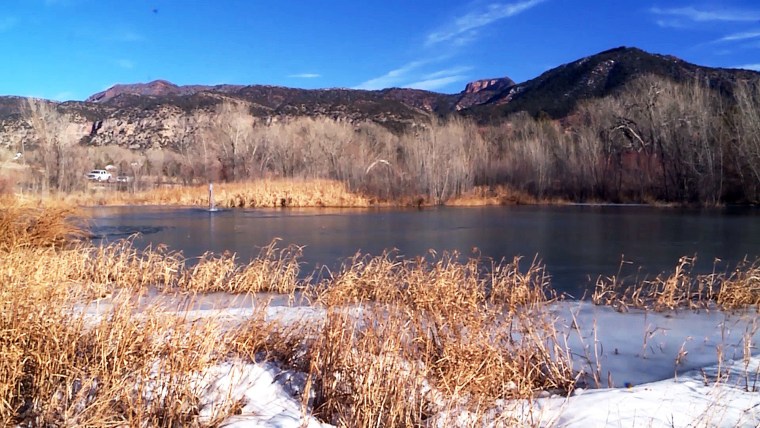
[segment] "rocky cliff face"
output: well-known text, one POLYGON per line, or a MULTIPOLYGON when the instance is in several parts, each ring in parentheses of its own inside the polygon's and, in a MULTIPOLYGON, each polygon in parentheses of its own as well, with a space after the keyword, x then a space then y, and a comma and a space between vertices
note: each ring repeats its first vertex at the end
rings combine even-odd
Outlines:
POLYGON ((465 89, 456 103, 456 110, 466 109, 476 105, 484 104, 494 97, 508 90, 515 85, 514 81, 506 76, 502 78, 486 79, 474 81, 467 84, 465 89))
MULTIPOLYGON (((39 140, 37 133, 29 120, 25 116, 27 99, 20 97, 0 97, 0 150, 5 150, 14 153, 34 148, 39 140)), ((72 102, 62 103, 48 102, 64 115, 60 122, 47 124, 49 133, 56 135, 64 144, 74 144, 78 143, 91 132, 93 124, 80 110, 70 108, 72 102)))
POLYGON ((189 135, 197 131, 200 125, 208 122, 209 112, 201 109, 188 113, 178 107, 170 105, 164 105, 150 111, 148 115, 138 109, 119 112, 101 120, 93 121, 89 134, 84 138, 87 145, 97 146, 118 145, 132 150, 163 149, 167 148, 178 152, 184 140, 189 135))
POLYGON ((477 80, 469 83, 465 86, 464 94, 472 94, 481 92, 485 90, 499 90, 515 85, 515 82, 511 79, 507 77, 502 78, 486 79, 477 80))

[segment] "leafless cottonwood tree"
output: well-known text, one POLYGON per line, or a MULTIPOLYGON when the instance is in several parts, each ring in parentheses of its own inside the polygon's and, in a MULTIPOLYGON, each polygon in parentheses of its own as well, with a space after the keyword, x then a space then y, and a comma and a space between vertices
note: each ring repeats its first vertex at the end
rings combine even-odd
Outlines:
POLYGON ((723 101, 719 93, 710 89, 706 82, 697 78, 687 83, 679 83, 653 76, 646 76, 636 80, 618 99, 626 105, 625 112, 620 118, 618 128, 628 139, 630 144, 629 149, 638 152, 643 159, 656 161, 645 165, 657 164, 657 172, 648 167, 645 171, 649 180, 649 187, 658 199, 696 202, 715 204, 721 200, 724 186, 725 161, 729 144, 726 133, 722 109, 723 101), (654 185, 655 180, 659 181, 659 186, 654 185))
POLYGON ((78 140, 81 136, 76 133, 77 127, 69 116, 59 111, 56 104, 48 101, 28 97, 24 110, 23 115, 34 131, 37 140, 31 142, 35 152, 32 158, 40 163, 42 174, 42 189, 44 193, 52 189, 59 191, 69 191, 78 186, 82 186, 82 172, 87 166, 82 164, 84 156, 79 156, 82 151, 77 145, 78 140))
POLYGON ((756 200, 760 199, 760 82, 740 82, 735 89, 735 96, 737 104, 735 114, 733 132, 736 137, 736 147, 737 155, 735 161, 737 171, 748 193, 756 200))
POLYGON ((243 177, 243 166, 248 158, 255 157, 257 148, 254 144, 253 133, 254 119, 250 113, 246 103, 229 100, 224 100, 210 116, 202 131, 204 144, 208 144, 215 157, 221 165, 220 178, 225 181, 234 181, 243 177))
POLYGON ((434 122, 428 127, 415 130, 401 137, 401 142, 405 170, 412 182, 416 183, 417 191, 426 195, 435 203, 440 203, 473 187, 475 183, 476 169, 483 169, 487 152, 485 143, 472 122, 458 119, 445 122, 434 122))

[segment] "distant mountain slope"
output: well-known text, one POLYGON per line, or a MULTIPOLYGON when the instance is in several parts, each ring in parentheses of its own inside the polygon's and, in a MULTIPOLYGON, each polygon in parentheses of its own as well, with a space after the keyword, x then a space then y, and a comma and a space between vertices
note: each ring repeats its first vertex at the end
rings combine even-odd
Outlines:
POLYGON ((478 118, 497 118, 513 112, 526 111, 533 115, 543 112, 554 118, 560 118, 568 114, 580 100, 608 95, 637 77, 649 74, 667 78, 681 83, 697 78, 708 80, 711 87, 723 90, 729 89, 731 83, 739 79, 760 79, 760 73, 746 70, 713 68, 700 66, 689 63, 672 56, 652 54, 636 48, 621 47, 599 53, 552 69, 531 80, 504 89, 489 99, 487 103, 474 107, 467 113, 478 118))
MULTIPOLYGON (((727 92, 737 80, 760 80, 760 72, 703 67, 666 55, 651 54, 636 48, 621 47, 598 53, 552 69, 531 80, 519 84, 506 77, 476 80, 470 83, 459 94, 444 94, 416 89, 394 88, 371 91, 340 88, 330 89, 303 89, 264 85, 179 85, 163 80, 134 84, 120 84, 93 95, 83 102, 73 101, 56 104, 59 110, 74 113, 73 121, 94 132, 81 141, 87 144, 104 145, 115 144, 136 149, 171 146, 183 129, 196 129, 200 121, 225 100, 242 102, 253 116, 269 121, 302 116, 320 116, 351 122, 372 121, 396 132, 427 123, 435 118, 460 114, 483 122, 498 121, 515 112, 526 111, 533 115, 546 114, 553 118, 561 118, 572 112, 577 103, 585 99, 605 96, 621 89, 636 77, 651 74, 681 82, 696 78, 707 80, 713 88, 727 92)), ((21 114, 26 101, 21 97, 0 97, 0 146, 16 146, 27 127, 21 114)))
POLYGON ((397 128, 418 120, 426 114, 446 115, 458 111, 479 119, 496 119, 517 111, 526 111, 533 115, 543 112, 554 118, 559 118, 568 114, 580 100, 608 95, 638 76, 651 74, 681 82, 696 78, 707 79, 712 87, 723 90, 739 79, 757 79, 760 74, 754 71, 704 67, 689 63, 672 56, 652 54, 636 48, 621 47, 599 53, 552 69, 531 80, 518 84, 506 77, 479 80, 469 83, 460 94, 445 94, 413 89, 391 88, 378 91, 369 91, 346 89, 323 89, 313 90, 261 85, 194 85, 180 86, 161 80, 143 84, 118 85, 91 96, 86 101, 123 108, 168 103, 191 109, 219 101, 219 96, 236 98, 252 103, 254 114, 269 115, 323 115, 354 120, 370 119, 397 128))
POLYGON ((377 91, 354 90, 341 88, 312 90, 266 85, 223 85, 213 86, 195 85, 179 86, 162 80, 142 84, 116 85, 105 91, 90 96, 84 104, 92 105, 90 109, 100 110, 112 115, 136 109, 146 111, 155 110, 164 105, 171 105, 186 111, 211 107, 226 98, 248 102, 252 115, 261 117, 284 116, 324 116, 352 121, 371 120, 398 131, 411 124, 429 120, 431 114, 445 115, 451 112, 457 96, 413 89, 391 88, 377 91))
POLYGON ((92 95, 84 101, 105 104, 115 104, 124 103, 124 99, 133 99, 137 97, 173 98, 191 96, 204 92, 210 92, 236 96, 274 109, 279 108, 286 104, 309 103, 323 104, 327 103, 344 104, 351 103, 361 99, 377 102, 382 100, 397 101, 418 109, 429 111, 449 111, 456 96, 415 89, 399 88, 390 88, 377 91, 352 90, 342 88, 310 90, 267 85, 191 85, 179 86, 164 80, 156 80, 148 83, 126 84, 118 84, 104 91, 92 95))
POLYGON ((225 93, 236 91, 243 87, 242 85, 193 85, 179 86, 165 80, 156 80, 148 83, 126 84, 117 84, 106 90, 92 95, 85 100, 85 102, 92 102, 105 103, 119 96, 127 95, 144 96, 155 96, 159 97, 172 96, 181 96, 192 95, 204 91, 211 91, 225 93))

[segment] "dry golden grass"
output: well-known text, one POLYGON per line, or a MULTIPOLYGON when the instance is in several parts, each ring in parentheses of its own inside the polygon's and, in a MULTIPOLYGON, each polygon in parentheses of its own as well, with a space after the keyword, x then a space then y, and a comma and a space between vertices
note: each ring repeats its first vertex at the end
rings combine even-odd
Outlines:
MULTIPOLYGON (((37 252, 27 249, 18 254, 5 254, 0 261, 0 267, 4 273, 0 289, 0 421, 4 427, 19 424, 23 426, 210 426, 198 418, 203 390, 196 380, 198 376, 221 358, 217 348, 222 330, 216 322, 186 323, 181 315, 151 311, 139 313, 129 295, 113 299, 110 308, 99 316, 88 316, 80 307, 91 300, 89 290, 67 280, 66 275, 38 268, 35 275, 25 276, 18 273, 35 271, 30 265, 62 255, 65 260, 45 265, 64 265, 70 253, 82 251, 44 249, 37 252), (10 266, 18 269, 10 273, 10 266)), ((233 407, 231 402, 228 407, 220 406, 218 417, 224 416, 233 407)))
POLYGON ((358 318, 336 308, 328 310, 326 321, 319 335, 310 347, 309 356, 309 374, 315 396, 314 403, 315 413, 322 419, 340 426, 355 426, 359 427, 382 426, 396 427, 407 426, 419 426, 424 417, 434 410, 428 407, 431 399, 426 397, 427 372, 421 363, 405 354, 415 333, 406 333, 408 326, 404 324, 405 313, 391 309, 386 314, 373 310, 365 316, 358 318))
POLYGON ((725 308, 734 309, 750 306, 754 306, 760 310, 760 257, 752 262, 746 260, 742 261, 731 273, 718 279, 720 282, 720 287, 716 297, 718 305, 725 308))
POLYGON ((0 251, 9 251, 14 248, 48 246, 61 246, 78 240, 84 236, 82 229, 71 220, 75 209, 65 205, 47 205, 28 200, 24 200, 11 196, 0 197, 0 251))
POLYGON ((575 381, 569 357, 549 318, 536 313, 506 316, 487 311, 464 319, 457 311, 439 313, 417 312, 404 305, 375 305, 357 317, 335 308, 329 309, 327 319, 318 337, 310 347, 310 373, 316 395, 314 403, 316 413, 329 422, 348 426, 420 426, 428 418, 455 406, 476 411, 482 403, 492 403, 497 399, 528 398, 538 391, 545 390, 569 392, 575 381))
POLYGON ((516 261, 486 265, 477 258, 463 260, 455 253, 410 261, 388 254, 376 257, 358 255, 330 280, 313 285, 299 278, 300 247, 278 248, 274 241, 247 265, 238 265, 233 255, 205 255, 192 266, 180 254, 161 247, 138 250, 127 240, 103 247, 33 245, 14 247, 0 254, 0 423, 5 425, 58 426, 214 426, 241 406, 237 399, 215 404, 212 418, 201 418, 204 389, 196 380, 211 367, 229 356, 253 361, 272 360, 307 373, 310 380, 301 399, 323 419, 352 426, 407 426, 420 424, 428 417, 453 405, 469 408, 497 398, 527 397, 542 389, 571 390, 576 379, 545 308, 547 299, 545 279, 537 264, 521 271, 516 261), (143 307, 138 297, 150 287, 167 292, 235 291, 242 292, 274 291, 292 293, 298 290, 317 299, 327 313, 323 320, 283 324, 265 319, 265 306, 234 327, 214 319, 191 323, 183 313, 143 307), (110 302, 102 315, 88 315, 81 309, 102 301, 110 302))
POLYGON ((244 265, 237 263, 234 254, 224 254, 218 257, 208 253, 201 257, 199 261, 180 281, 179 288, 186 291, 199 292, 222 291, 232 293, 252 293, 271 292, 291 295, 303 287, 309 280, 300 278, 300 259, 302 255, 302 247, 291 245, 285 248, 276 247, 280 239, 276 239, 260 250, 259 255, 244 265))
MULTIPOLYGON (((213 183, 215 207, 222 208, 310 207, 367 207, 371 205, 370 199, 359 193, 350 191, 346 184, 335 180, 317 179, 263 179, 247 182, 225 183, 213 183)), ((113 188, 104 191, 62 195, 63 200, 79 205, 162 205, 209 206, 208 184, 191 186, 169 186, 136 193, 121 192, 113 188)))
POLYGON ((760 308, 760 258, 751 263, 746 260, 742 262, 730 273, 714 271, 709 274, 693 274, 692 270, 696 257, 681 257, 670 275, 661 274, 651 280, 637 280, 629 285, 617 275, 598 279, 591 299, 595 304, 612 306, 622 311, 632 308, 648 309, 660 311, 682 308, 700 309, 714 305, 724 309, 737 309, 752 306, 760 308))
POLYGON ((139 288, 151 283, 168 266, 176 265, 177 255, 165 252, 136 252, 128 242, 98 249, 82 245, 62 245, 75 230, 66 220, 67 212, 55 209, 21 207, 7 203, 0 210, 7 226, 0 238, 3 250, 0 254, 0 426, 214 426, 234 411, 236 402, 215 403, 209 417, 201 418, 203 385, 198 382, 199 376, 226 354, 218 348, 225 334, 219 322, 187 323, 182 314, 138 308, 134 293, 121 293, 112 297, 101 315, 88 315, 84 308, 116 287, 139 288), (42 225, 42 220, 52 228, 48 234, 37 227, 12 228, 16 225, 42 225))
MULTIPOLYGON (((214 200, 216 208, 232 208, 333 207, 337 208, 391 206, 432 206, 435 202, 421 196, 402 195, 394 200, 383 200, 348 189, 347 184, 336 180, 320 179, 262 179, 253 181, 229 183, 214 183, 214 200)), ((135 193, 122 191, 113 185, 94 190, 48 195, 44 200, 75 206, 138 205, 208 206, 208 184, 201 185, 172 185, 135 193)), ((495 186, 478 186, 463 194, 444 201, 444 205, 451 206, 530 205, 541 204, 564 204, 568 201, 557 198, 547 198, 539 199, 523 191, 504 185, 495 186)))
POLYGON ((562 205, 569 203, 568 199, 556 197, 545 197, 539 198, 523 190, 517 189, 507 185, 496 185, 494 186, 476 186, 472 189, 458 196, 453 197, 445 202, 444 205, 451 206, 483 206, 506 205, 535 205, 539 204, 562 205))
POLYGON ((276 361, 287 366, 305 372, 309 370, 304 357, 304 347, 317 329, 318 325, 301 323, 285 324, 274 321, 266 320, 265 311, 256 311, 250 318, 246 320, 231 332, 228 345, 227 352, 232 355, 237 356, 249 361, 276 361))
POLYGON ((545 303, 553 297, 543 268, 535 259, 524 273, 519 268, 520 257, 509 262, 502 260, 498 262, 483 260, 477 257, 466 258, 457 252, 444 252, 440 255, 431 251, 429 257, 419 257, 414 260, 404 259, 395 252, 386 252, 379 256, 357 254, 342 265, 338 272, 325 280, 318 288, 316 302, 329 306, 366 302, 393 303, 402 303, 419 310, 441 309, 441 305, 449 305, 464 310, 477 311, 487 304, 499 307, 504 307, 513 312, 520 307, 545 303))
MULTIPOLYGON (((278 248, 275 240, 247 264, 239 264, 234 255, 206 254, 191 264, 179 253, 161 247, 139 250, 128 240, 97 248, 83 244, 59 245, 58 233, 47 239, 24 237, 23 230, 37 237, 35 228, 22 228, 17 232, 0 235, 5 250, 0 252, 0 425, 38 426, 217 426, 241 406, 238 398, 214 404, 211 418, 201 418, 201 410, 209 410, 200 381, 210 368, 229 357, 253 361, 270 360, 305 373, 308 379, 301 397, 306 415, 312 412, 323 420, 345 426, 419 426, 448 409, 465 409, 485 419, 484 404, 499 399, 530 398, 540 391, 570 392, 578 379, 566 341, 556 329, 549 305, 555 299, 542 265, 536 260, 521 268, 519 259, 494 261, 447 252, 409 260, 392 251, 378 256, 357 254, 335 273, 314 284, 300 275, 301 247, 278 248), (314 311, 324 311, 324 317, 285 324, 267 319, 266 305, 258 305, 252 316, 235 323, 218 319, 190 320, 186 313, 141 306, 139 297, 149 289, 165 292, 301 293, 315 300, 314 311), (108 301, 101 315, 89 315, 82 309, 108 301)), ((759 304, 760 263, 745 263, 729 274, 691 275, 692 258, 682 258, 674 274, 626 289, 616 278, 600 282, 594 302, 661 309, 699 305, 712 300, 725 307, 759 304)), ((65 213, 56 210, 59 219, 50 224, 65 223, 65 213)), ((13 221, 13 213, 1 213, 13 221)))
POLYGON ((531 397, 538 390, 571 391, 575 381, 570 357, 547 310, 551 296, 542 267, 536 261, 526 270, 519 269, 519 259, 486 265, 478 258, 463 259, 458 253, 445 253, 411 261, 399 258, 394 252, 375 257, 358 255, 343 265, 341 270, 322 284, 316 300, 328 307, 327 319, 310 350, 310 373, 316 393, 315 412, 334 424, 357 426, 419 426, 426 418, 445 410, 453 403, 474 410, 482 403, 502 399, 531 397), (361 317, 344 310, 346 304, 360 305, 361 317))
POLYGON ((471 190, 446 201, 444 205, 453 206, 478 206, 501 205, 530 205, 549 201, 541 201, 524 191, 518 190, 506 185, 499 185, 495 186, 476 186, 471 190))

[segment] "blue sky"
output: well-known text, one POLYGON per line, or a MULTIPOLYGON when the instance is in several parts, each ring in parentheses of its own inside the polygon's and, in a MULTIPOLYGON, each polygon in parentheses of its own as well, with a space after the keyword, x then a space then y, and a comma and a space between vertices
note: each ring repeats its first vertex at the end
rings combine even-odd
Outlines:
POLYGON ((180 84, 265 84, 307 88, 359 88, 412 87, 450 93, 459 92, 469 80, 507 76, 520 83, 556 66, 617 46, 634 46, 656 53, 671 54, 700 65, 760 69, 760 3, 755 0, 730 1, 624 0, 387 0, 383 1, 343 0, 297 1, 209 0, 3 0, 0 9, 0 51, 3 55, 0 71, 0 95, 32 96, 58 100, 83 99, 112 85, 164 79, 180 84))

